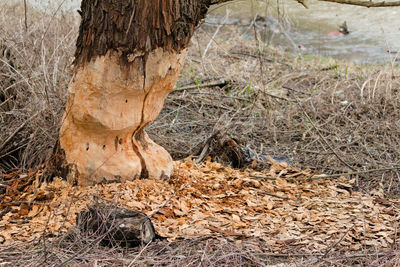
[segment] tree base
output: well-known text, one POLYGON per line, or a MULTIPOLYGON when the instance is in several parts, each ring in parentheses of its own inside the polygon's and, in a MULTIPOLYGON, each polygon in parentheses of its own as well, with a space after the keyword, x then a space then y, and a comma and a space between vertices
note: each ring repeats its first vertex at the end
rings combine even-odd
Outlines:
POLYGON ((147 54, 132 56, 130 64, 122 62, 117 52, 111 51, 105 55, 97 58, 76 70, 69 87, 69 96, 63 123, 60 132, 60 151, 66 162, 58 161, 57 166, 67 166, 67 178, 81 185, 116 182, 141 178, 165 179, 171 176, 173 171, 173 165, 172 158, 166 150, 152 141, 144 130, 158 115, 162 108, 166 97, 172 91, 177 80, 186 50, 179 53, 167 52, 162 49, 157 49, 147 54))
POLYGON ((95 139, 90 136, 83 136, 82 132, 77 132, 69 142, 79 149, 70 152, 69 157, 74 159, 73 163, 67 164, 67 159, 63 150, 59 150, 60 154, 56 163, 62 171, 57 171, 61 176, 66 178, 72 183, 82 185, 90 185, 98 183, 109 183, 146 178, 155 179, 167 179, 173 174, 173 163, 172 158, 168 152, 162 147, 152 141, 144 130, 141 130, 136 134, 128 132, 117 136, 113 135, 97 136, 95 139), (81 140, 87 140, 91 138, 91 143, 82 143, 81 140))

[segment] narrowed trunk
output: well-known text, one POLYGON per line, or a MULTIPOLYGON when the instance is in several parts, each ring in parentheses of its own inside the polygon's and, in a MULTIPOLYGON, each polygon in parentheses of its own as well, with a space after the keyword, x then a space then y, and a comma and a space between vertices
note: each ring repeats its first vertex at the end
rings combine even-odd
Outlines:
POLYGON ((172 174, 173 168, 171 157, 167 151, 149 138, 144 128, 156 118, 163 106, 165 98, 174 89, 190 39, 199 21, 204 17, 210 2, 206 0, 135 0, 131 1, 121 0, 83 0, 80 11, 82 18, 77 44, 73 74, 68 90, 68 100, 59 135, 59 144, 54 154, 54 159, 51 164, 58 174, 75 180, 81 184, 87 184, 146 178, 167 178, 172 174))

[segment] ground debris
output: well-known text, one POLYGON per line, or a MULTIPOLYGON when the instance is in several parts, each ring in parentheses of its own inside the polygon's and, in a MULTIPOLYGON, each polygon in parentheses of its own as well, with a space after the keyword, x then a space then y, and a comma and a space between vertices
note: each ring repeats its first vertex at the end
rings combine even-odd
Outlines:
POLYGON ((367 248, 377 250, 387 249, 396 243, 400 209, 399 201, 353 191, 351 182, 345 178, 306 180, 313 175, 310 171, 297 169, 284 162, 276 162, 269 158, 271 167, 261 172, 248 169, 241 171, 207 160, 201 164, 195 164, 194 160, 188 159, 175 163, 175 173, 169 182, 157 180, 139 180, 83 187, 73 186, 65 181, 57 178, 50 183, 42 183, 39 187, 36 182, 24 189, 25 193, 18 195, 18 201, 10 199, 1 203, 2 209, 9 208, 8 212, 4 214, 0 222, 1 235, 4 244, 9 244, 16 240, 27 242, 36 241, 45 236, 52 238, 62 236, 75 226, 76 216, 89 205, 96 203, 107 204, 140 211, 150 217, 158 234, 171 240, 182 238, 211 237, 219 236, 237 239, 256 238, 263 240, 272 252, 283 253, 296 250, 306 253, 318 251, 356 251, 367 248), (267 176, 275 179, 258 179, 251 176, 267 176))

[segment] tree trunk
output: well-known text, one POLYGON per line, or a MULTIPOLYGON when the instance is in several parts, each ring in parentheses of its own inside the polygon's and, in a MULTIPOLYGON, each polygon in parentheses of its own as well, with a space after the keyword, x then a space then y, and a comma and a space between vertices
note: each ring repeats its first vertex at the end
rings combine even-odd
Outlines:
POLYGON ((173 170, 172 158, 166 150, 152 141, 144 130, 158 115, 163 106, 165 98, 173 89, 177 80, 189 42, 197 24, 204 16, 211 1, 207 0, 95 0, 83 0, 80 13, 82 17, 76 49, 73 76, 68 89, 68 100, 59 135, 59 142, 51 165, 57 174, 73 180, 81 184, 88 184, 145 178, 168 178, 173 170))

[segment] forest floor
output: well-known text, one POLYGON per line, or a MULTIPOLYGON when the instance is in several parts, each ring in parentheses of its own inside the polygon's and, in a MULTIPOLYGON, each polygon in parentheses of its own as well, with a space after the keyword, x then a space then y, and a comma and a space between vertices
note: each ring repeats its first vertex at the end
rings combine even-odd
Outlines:
POLYGON ((44 162, 55 142, 65 101, 78 24, 77 20, 69 15, 48 17, 31 10, 29 27, 25 33, 22 7, 18 6, 0 6, 1 91, 0 96, 0 266, 53 266, 144 266, 218 266, 223 265, 262 266, 391 266, 400 265, 400 250, 398 246, 400 175, 399 68, 394 61, 385 65, 363 66, 324 57, 294 54, 268 46, 257 33, 262 25, 219 25, 204 23, 192 39, 178 85, 168 98, 159 118, 147 129, 151 137, 169 151, 175 159, 175 173, 170 181, 138 181, 77 189, 58 179, 49 184, 41 183, 41 172, 29 169, 44 162), (76 213, 99 200, 138 209, 151 216, 158 233, 166 238, 138 248, 102 247, 96 239, 72 234, 76 213), (235 157, 226 145, 227 141, 233 141, 241 153, 235 157))

